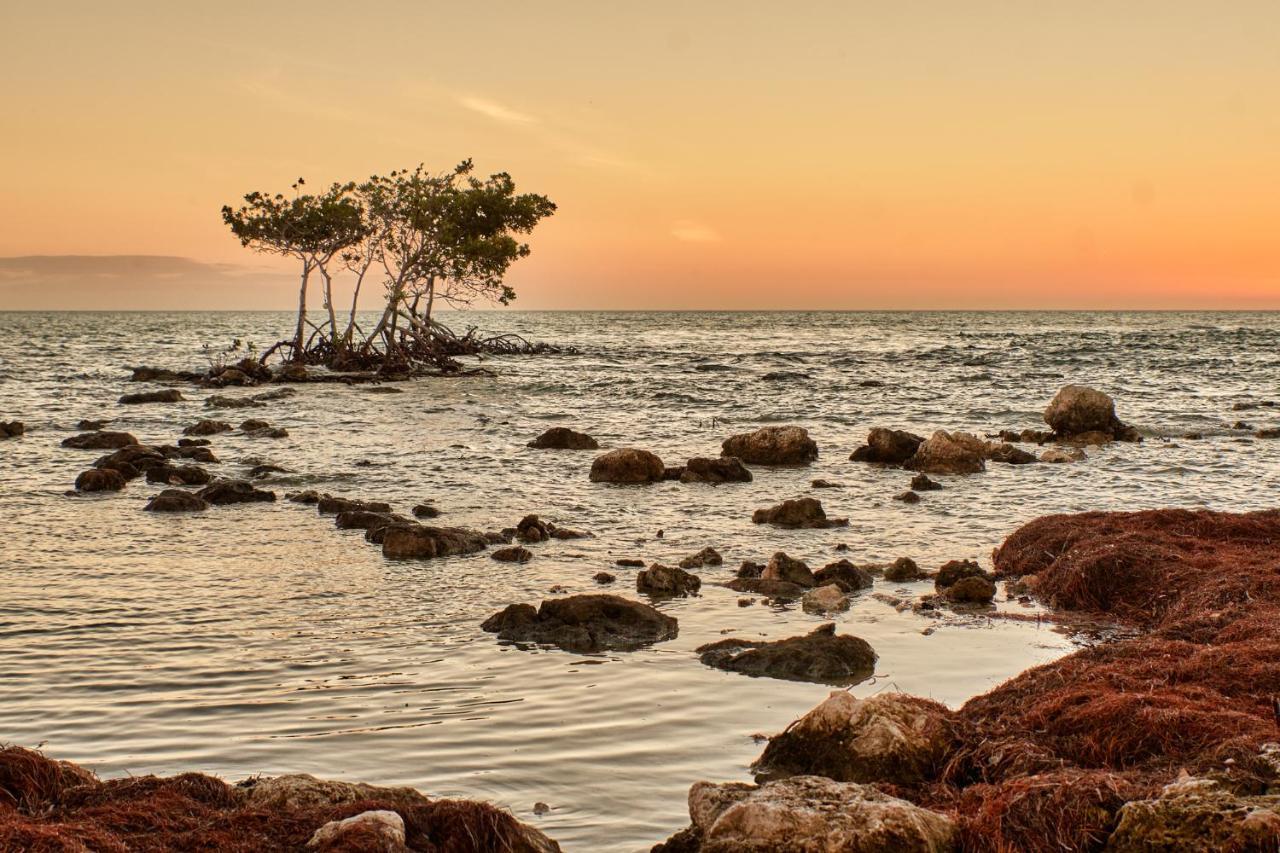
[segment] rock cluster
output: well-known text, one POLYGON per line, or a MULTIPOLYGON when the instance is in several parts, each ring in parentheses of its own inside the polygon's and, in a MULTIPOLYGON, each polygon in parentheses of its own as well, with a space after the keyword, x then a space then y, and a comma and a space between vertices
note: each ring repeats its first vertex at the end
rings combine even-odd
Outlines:
POLYGON ((867 642, 851 635, 836 635, 834 622, 820 626, 808 634, 771 642, 729 638, 698 647, 696 651, 704 665, 757 677, 834 684, 850 684, 864 680, 873 674, 877 655, 867 642))
POLYGON ((568 651, 586 653, 610 650, 621 651, 630 650, 677 637, 678 621, 648 605, 608 594, 587 594, 544 600, 537 609, 527 604, 513 604, 486 620, 480 628, 510 642, 555 646, 568 651))

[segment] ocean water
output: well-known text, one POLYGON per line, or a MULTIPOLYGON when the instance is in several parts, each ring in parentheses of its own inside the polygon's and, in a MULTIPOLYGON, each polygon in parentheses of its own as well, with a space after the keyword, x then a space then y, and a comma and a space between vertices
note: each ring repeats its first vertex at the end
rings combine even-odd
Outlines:
MULTIPOLYGON (((828 694, 828 687, 732 675, 703 667, 692 650, 728 634, 781 639, 824 622, 793 607, 737 606, 739 595, 721 587, 742 559, 764 560, 780 549, 817 567, 845 555, 859 563, 911 556, 928 569, 956 557, 982 560, 1019 524, 1045 513, 1175 506, 1243 510, 1275 507, 1280 488, 1280 444, 1230 427, 1241 418, 1257 428, 1280 425, 1280 408, 1232 408, 1280 398, 1280 316, 1243 313, 485 313, 449 315, 447 321, 578 346, 580 354, 486 359, 494 376, 416 380, 387 395, 359 386, 311 385, 264 408, 216 413, 226 421, 259 416, 289 430, 286 440, 214 435, 215 473, 236 477, 261 460, 288 468, 259 484, 282 493, 304 488, 392 502, 398 512, 431 498, 449 523, 496 530, 530 513, 595 534, 591 539, 535 544, 531 563, 511 566, 482 555, 423 562, 389 562, 356 531, 339 531, 313 508, 282 501, 170 517, 141 512, 154 487, 136 480, 119 494, 67 497, 76 475, 102 453, 60 448, 80 418, 104 418, 148 443, 173 443, 185 426, 211 414, 203 402, 212 392, 184 386, 183 404, 119 406, 132 364, 201 368, 203 343, 217 348, 236 337, 265 346, 288 332, 290 317, 272 313, 0 314, 0 417, 25 421, 26 437, 0 442, 0 740, 43 749, 109 776, 198 770, 228 777, 294 772, 418 787, 430 795, 480 797, 502 804, 575 851, 640 851, 686 824, 685 792, 696 779, 744 779, 761 748, 752 735, 778 731, 828 694), (1055 390, 1074 381, 1111 392, 1123 420, 1140 426, 1148 440, 1096 449, 1078 465, 993 466, 975 477, 951 477, 914 507, 891 500, 910 475, 847 461, 871 426, 986 431, 1035 427, 1055 390), (586 656, 503 646, 478 625, 505 604, 598 589, 591 576, 604 569, 619 576, 613 591, 634 597, 634 570, 613 567, 620 556, 671 563, 710 544, 725 554, 726 565, 702 570, 703 595, 656 605, 680 620, 679 638, 638 652, 586 656), (592 452, 532 451, 524 444, 552 424, 588 430, 606 447, 642 446, 675 465, 694 455, 716 455, 724 437, 765 424, 803 424, 822 448, 812 467, 756 470, 752 484, 619 487, 588 482, 592 452), (750 524, 751 510, 812 493, 849 528, 786 532, 750 524), (842 482, 843 489, 810 490, 816 477, 842 482)), ((1026 668, 1070 651, 1080 641, 1033 621, 918 617, 864 593, 834 621, 878 650, 877 676, 852 691, 906 690, 956 706, 1026 668)), ((929 585, 877 582, 875 592, 920 595, 929 585)), ((1003 601, 1001 610, 1036 611, 1003 601)))

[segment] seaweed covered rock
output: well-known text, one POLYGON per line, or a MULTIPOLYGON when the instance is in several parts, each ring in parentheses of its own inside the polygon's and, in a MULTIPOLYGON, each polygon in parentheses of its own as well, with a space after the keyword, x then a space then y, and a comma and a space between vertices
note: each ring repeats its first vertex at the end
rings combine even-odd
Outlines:
POLYGON ((702 583, 698 577, 683 569, 655 563, 648 568, 637 573, 636 586, 638 592, 658 597, 666 597, 685 596, 698 593, 702 583))
POLYGON ((806 465, 818 458, 818 447, 804 428, 797 426, 772 426, 758 429, 752 432, 731 436, 722 443, 722 456, 735 457, 747 464, 776 465, 806 465))
POLYGON ((599 444, 596 439, 585 433, 578 432, 566 427, 552 427, 526 445, 535 449, 568 449, 572 450, 599 449, 599 444))
POLYGON ((751 482, 753 478, 751 473, 736 456, 723 456, 716 458, 696 457, 688 460, 680 473, 679 480, 684 483, 702 482, 716 484, 731 482, 751 482))
POLYGON ((1114 400, 1105 393, 1089 387, 1075 384, 1061 388, 1046 408, 1042 419, 1052 428, 1056 438, 1067 437, 1090 433, 1103 433, 1119 441, 1140 441, 1141 437, 1134 428, 1125 425, 1116 416, 1114 400))
POLYGON ((475 553, 484 550, 489 544, 484 535, 476 531, 464 528, 427 526, 412 522, 390 524, 382 528, 381 542, 383 555, 390 559, 426 559, 475 553))
POLYGON ((651 452, 633 448, 621 448, 601 455, 594 460, 589 475, 591 481, 620 484, 637 484, 658 482, 664 479, 666 469, 661 459, 651 452))
POLYGON ((827 528, 848 525, 847 518, 828 518, 820 501, 810 497, 787 500, 770 508, 754 510, 751 521, 756 524, 767 524, 787 528, 827 528))
POLYGON ((127 432, 95 430, 70 436, 61 442, 61 446, 78 449, 117 449, 138 444, 135 437, 127 432))
POLYGON ((943 565, 935 577, 935 589, 951 602, 977 604, 991 602, 996 592, 996 588, 991 575, 983 570, 976 562, 965 560, 953 560, 943 565))
POLYGON ((856 449, 850 456, 850 460, 885 465, 901 465, 914 456, 924 438, 906 431, 877 427, 870 430, 866 444, 856 449))
POLYGON ((695 649, 704 665, 752 676, 842 685, 864 680, 872 675, 877 656, 866 640, 849 635, 836 635, 834 623, 828 623, 807 634, 776 641, 752 641, 739 638, 730 638, 701 646, 695 649))
POLYGON ((151 403, 171 403, 180 402, 185 399, 177 388, 170 388, 155 391, 131 393, 120 396, 118 403, 127 405, 151 403))
POLYGON ((1280 794, 1241 797, 1209 779, 1185 778, 1165 786, 1158 796, 1152 799, 1131 801, 1119 809, 1119 820, 1106 845, 1107 853, 1147 853, 1153 851, 1259 851, 1280 849, 1280 794))
POLYGON ((939 429, 931 437, 920 444, 914 455, 903 463, 906 468, 927 474, 972 474, 985 470, 984 456, 985 444, 964 432, 949 433, 939 429))
POLYGON ((879 693, 862 700, 840 689, 769 741, 761 757, 752 765, 758 781, 798 775, 821 775, 838 781, 866 783, 881 782, 913 786, 931 779, 944 760, 950 743, 949 711, 939 703, 897 692, 879 693))
POLYGON ((196 495, 180 489, 166 489, 151 498, 145 506, 143 511, 154 512, 184 512, 201 511, 209 508, 210 504, 196 495))
POLYGON ((259 502, 273 502, 277 499, 273 491, 259 490, 247 481, 235 479, 219 479, 199 490, 195 495, 211 504, 220 505, 259 502))
POLYGON ((497 634, 499 639, 511 642, 555 646, 568 651, 587 653, 608 650, 622 651, 635 649, 677 637, 678 621, 645 604, 608 594, 586 594, 546 600, 536 609, 527 604, 513 604, 486 620, 481 626, 484 631, 497 634))
POLYGON ((870 785, 842 782, 816 776, 799 776, 762 784, 695 782, 688 795, 691 826, 686 835, 696 846, 685 847, 704 853, 905 853, 948 853, 958 848, 958 830, 950 818, 881 792, 870 785))

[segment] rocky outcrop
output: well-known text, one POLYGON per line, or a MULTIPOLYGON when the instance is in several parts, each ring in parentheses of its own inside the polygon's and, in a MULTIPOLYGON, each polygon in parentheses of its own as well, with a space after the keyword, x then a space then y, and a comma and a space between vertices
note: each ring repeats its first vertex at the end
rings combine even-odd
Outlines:
POLYGON ((608 650, 619 651, 631 650, 677 637, 678 621, 648 605, 608 594, 587 594, 544 600, 537 609, 527 604, 512 604, 480 625, 487 632, 496 633, 499 639, 511 642, 554 646, 572 652, 588 653, 608 650))
POLYGON ((985 442, 967 433, 950 433, 939 429, 931 437, 920 444, 915 454, 904 463, 905 467, 926 474, 971 474, 985 470, 984 458, 985 442))
POLYGON ((845 558, 829 564, 813 573, 814 583, 820 585, 834 584, 844 592, 849 593, 872 587, 873 579, 870 573, 845 558))
POLYGON ((705 665, 752 676, 840 685, 856 683, 872 676, 877 656, 866 640, 849 635, 836 635, 834 622, 817 628, 809 634, 773 641, 752 641, 739 638, 729 638, 698 647, 696 651, 705 665))
POLYGON ((572 450, 599 449, 599 444, 596 439, 585 433, 577 432, 566 427, 554 427, 547 430, 535 439, 527 443, 527 447, 536 449, 567 449, 572 450))
POLYGON ((814 498, 806 497, 787 501, 767 509, 757 509, 752 516, 752 522, 758 524, 766 524, 787 528, 825 528, 847 526, 848 520, 841 518, 829 519, 826 515, 821 502, 814 498))
POLYGON ((723 559, 717 550, 711 547, 706 547, 700 551, 681 560, 679 563, 680 568, 685 569, 689 569, 700 568, 708 566, 718 566, 723 564, 723 559))
POLYGON ((1118 441, 1140 441, 1141 437, 1135 429, 1122 423, 1116 415, 1114 400, 1105 393, 1089 387, 1078 385, 1068 385, 1059 390, 1044 412, 1043 419, 1052 429, 1056 437, 1060 438, 1095 432, 1105 434, 1118 441))
POLYGON ((790 557, 783 552, 776 552, 759 575, 760 579, 768 581, 780 581, 802 587, 809 588, 816 585, 815 577, 808 567, 804 562, 790 557))
POLYGON ((655 563, 648 568, 637 573, 636 586, 638 592, 657 597, 668 597, 685 596, 698 593, 702 581, 696 576, 680 568, 666 566, 655 563))
POLYGON ((948 817, 888 795, 869 785, 841 782, 817 776, 799 776, 758 786, 741 783, 696 782, 689 791, 690 828, 658 850, 712 853, 925 853, 950 853, 958 848, 958 829, 948 817))
POLYGON ((138 444, 136 438, 127 432, 94 430, 67 437, 61 442, 61 446, 78 449, 117 449, 138 444))
POLYGON ((875 464, 890 465, 901 465, 914 456, 924 439, 922 437, 906 431, 877 427, 870 430, 866 444, 856 449, 850 456, 850 460, 875 464))
POLYGON ((81 492, 120 491, 126 486, 126 479, 120 472, 107 468, 91 468, 80 473, 77 477, 75 483, 75 490, 81 492))
POLYGON ((427 526, 412 522, 390 524, 382 529, 381 543, 383 556, 392 559, 426 559, 475 553, 484 550, 488 545, 487 539, 479 532, 464 528, 427 526))
POLYGON ((631 448, 621 448, 599 456, 593 462, 590 472, 590 481, 621 484, 637 484, 657 482, 664 479, 665 467, 661 459, 653 453, 643 450, 631 448))
POLYGON ((753 432, 733 436, 722 442, 722 456, 736 457, 746 464, 776 465, 806 465, 818 458, 818 447, 804 428, 796 426, 773 426, 758 429, 753 432))
POLYGON ((829 697, 772 739, 752 768, 760 781, 799 775, 821 775, 841 782, 884 783, 907 786, 929 781, 944 760, 950 743, 950 714, 940 703, 896 692, 882 692, 860 700, 845 690, 833 691, 829 697))
POLYGON ((183 435, 194 436, 207 436, 229 431, 233 428, 230 423, 215 420, 203 419, 183 429, 183 435))
POLYGON ((1212 780, 1201 778, 1184 778, 1167 785, 1156 798, 1128 802, 1120 809, 1118 822, 1106 845, 1106 853, 1148 853, 1152 851, 1265 851, 1280 849, 1280 793, 1241 797, 1212 780))
POLYGON ((277 499, 273 491, 259 490, 247 481, 232 479, 219 479, 210 484, 197 492, 196 496, 214 505, 227 505, 241 503, 264 502, 273 502, 277 499))
POLYGON ((716 458, 697 457, 689 459, 681 471, 679 478, 680 482, 687 483, 702 482, 716 484, 731 482, 751 482, 753 478, 751 472, 743 465, 741 460, 733 456, 724 456, 716 458))
POLYGON ((154 512, 182 512, 201 511, 209 508, 210 504, 196 495, 180 489, 166 489, 151 498, 145 506, 143 511, 154 512))
POLYGON ((171 403, 180 402, 185 399, 177 388, 169 388, 154 391, 125 394, 119 398, 118 403, 127 405, 151 403, 171 403))
POLYGON ((986 572, 975 562, 967 560, 954 560, 942 565, 935 578, 935 589, 948 600, 957 603, 980 604, 989 604, 993 600, 996 590, 992 575, 986 572))

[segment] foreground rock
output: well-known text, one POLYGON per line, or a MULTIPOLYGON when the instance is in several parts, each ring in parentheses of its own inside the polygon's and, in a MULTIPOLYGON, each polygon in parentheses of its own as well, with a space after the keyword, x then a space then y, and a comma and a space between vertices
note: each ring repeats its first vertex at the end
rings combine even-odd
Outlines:
POLYGON ((383 556, 392 559, 426 559, 475 553, 484 550, 489 542, 483 534, 466 528, 426 526, 413 522, 390 524, 382 529, 381 543, 383 556))
POLYGON ((185 399, 177 388, 171 388, 156 391, 132 393, 121 396, 118 401, 121 404, 170 403, 180 402, 185 399))
POLYGON ((976 562, 965 560, 953 561, 943 564, 935 578, 935 589, 948 600, 957 603, 980 604, 990 604, 997 590, 991 575, 983 570, 976 562))
POLYGON ((958 829, 948 817, 883 793, 871 786, 837 781, 816 776, 799 776, 758 786, 741 783, 695 782, 689 793, 690 828, 654 851, 697 851, 701 853, 946 853, 958 847, 958 829))
POLYGON ((1065 438, 1092 433, 1100 433, 1119 441, 1140 441, 1141 437, 1137 430, 1122 423, 1116 415, 1114 402, 1110 396, 1093 388, 1079 385, 1068 385, 1059 390, 1044 412, 1043 419, 1052 429, 1056 437, 1065 438))
POLYGON ((211 504, 197 495, 180 489, 166 489, 150 499, 144 508, 144 511, 153 512, 187 512, 207 510, 211 504))
POLYGON ((760 428, 753 432, 733 436, 722 442, 722 455, 737 458, 748 464, 777 465, 806 465, 818 458, 818 447, 804 428, 796 426, 774 426, 760 428))
POLYGON ((1143 853, 1154 850, 1171 851, 1259 851, 1280 849, 1280 794, 1240 796, 1221 786, 1218 782, 1201 778, 1186 778, 1165 786, 1157 798, 1126 803, 1120 810, 1118 824, 1108 840, 1106 850, 1110 853, 1143 853))
POLYGON ((136 438, 128 432, 95 430, 81 433, 67 438, 61 442, 61 446, 70 448, 83 449, 117 449, 138 444, 136 438))
POLYGON ((590 481, 622 484, 638 484, 662 481, 666 470, 662 460, 652 452, 631 448, 621 448, 595 458, 590 471, 590 481))
POLYGON ((101 468, 93 468, 82 472, 77 477, 75 483, 75 489, 80 492, 119 491, 125 487, 127 479, 119 472, 111 469, 101 468))
POLYGON ((751 482, 753 478, 751 472, 743 465, 741 460, 733 456, 723 456, 718 458, 697 457, 689 459, 680 474, 679 480, 684 483, 702 482, 716 484, 731 482, 751 482))
POLYGON ((481 626, 484 631, 497 634, 499 639, 511 642, 554 646, 568 651, 586 653, 609 650, 620 651, 631 650, 677 637, 678 621, 645 604, 606 594, 587 594, 544 600, 538 610, 527 604, 513 604, 486 620, 481 626))
POLYGON ((636 586, 638 592, 657 597, 668 597, 685 596, 697 593, 701 586, 701 579, 681 568, 670 567, 655 563, 651 566, 637 573, 636 586))
POLYGON ((779 735, 774 736, 753 767, 759 781, 798 775, 818 775, 844 782, 886 782, 899 785, 914 785, 930 780, 945 759, 950 740, 949 711, 938 703, 901 693, 884 692, 859 700, 845 690, 836 691, 779 735))
POLYGON ((528 447, 538 449, 568 449, 572 450, 599 449, 598 441, 586 433, 577 432, 565 427, 552 427, 527 444, 528 447))
POLYGON ((696 648, 701 661, 708 666, 752 676, 841 685, 864 680, 872 675, 877 656, 867 641, 850 635, 836 635, 834 622, 821 626, 808 634, 770 642, 730 638, 696 648))
POLYGON ((801 601, 802 611, 818 615, 840 612, 848 609, 850 605, 845 591, 839 586, 833 583, 818 587, 807 592, 802 597, 801 601))
POLYGON ((870 430, 865 445, 856 449, 850 456, 850 460, 885 465, 901 465, 914 456, 924 439, 922 437, 906 431, 877 427, 870 430))
POLYGON ((766 524, 787 528, 828 528, 848 525, 848 520, 843 518, 829 519, 826 515, 821 502, 814 498, 807 497, 798 499, 789 500, 768 509, 757 509, 752 516, 752 522, 758 524, 766 524))
POLYGON ((219 479, 197 492, 196 496, 211 504, 218 505, 227 505, 241 503, 266 502, 273 502, 277 499, 273 491, 259 490, 247 481, 232 479, 219 479))
POLYGON ((349 849, 353 848, 372 853, 396 853, 407 851, 404 819, 395 811, 381 810, 365 811, 345 819, 332 821, 319 828, 306 845, 307 849, 318 850, 338 848, 349 849))

